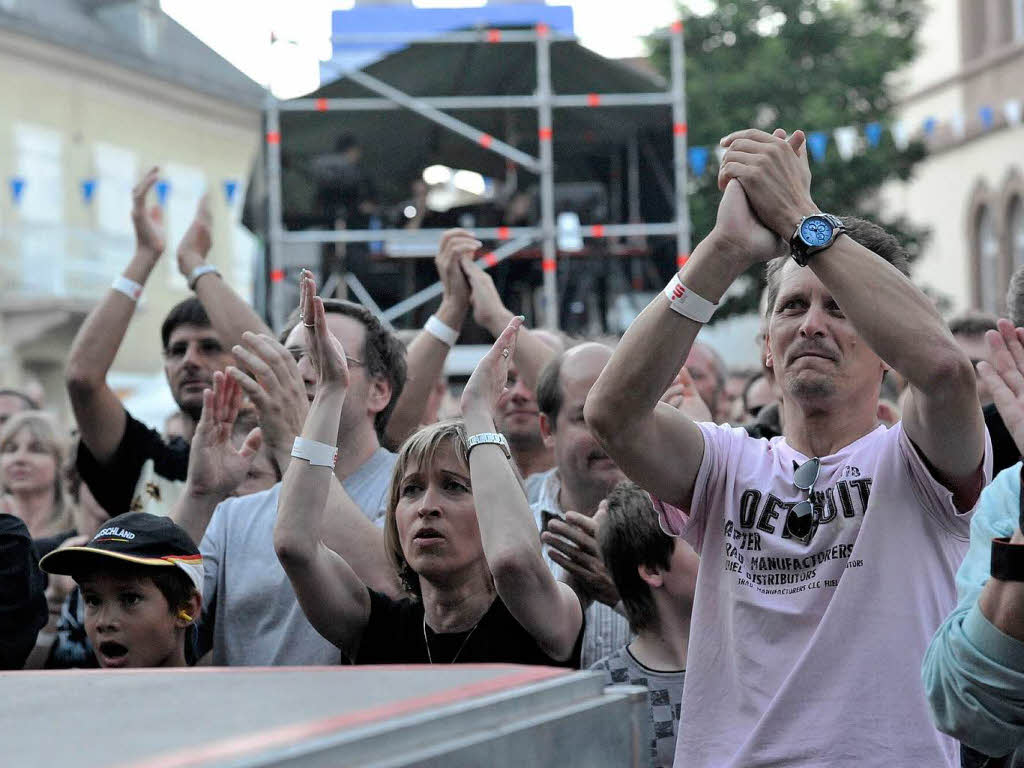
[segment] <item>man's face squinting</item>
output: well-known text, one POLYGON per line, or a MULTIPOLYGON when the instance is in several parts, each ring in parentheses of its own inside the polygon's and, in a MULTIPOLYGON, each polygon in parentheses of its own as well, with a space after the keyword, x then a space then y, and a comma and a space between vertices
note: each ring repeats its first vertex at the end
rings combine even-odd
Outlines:
POLYGON ((164 354, 164 369, 172 395, 181 410, 197 421, 202 411, 202 394, 205 389, 213 387, 213 374, 234 363, 234 357, 224 348, 219 335, 212 328, 192 325, 180 325, 171 332, 164 354))

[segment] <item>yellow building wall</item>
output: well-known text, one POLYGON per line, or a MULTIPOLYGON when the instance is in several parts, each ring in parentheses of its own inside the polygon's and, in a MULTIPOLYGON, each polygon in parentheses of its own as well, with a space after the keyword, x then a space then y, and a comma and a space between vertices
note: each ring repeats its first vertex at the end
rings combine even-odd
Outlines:
MULTIPOLYGON (((16 241, 22 228, 19 209, 13 202, 8 180, 17 174, 16 132, 18 124, 30 124, 58 131, 62 146, 63 224, 74 231, 96 229, 95 196, 91 206, 84 203, 79 182, 95 175, 94 147, 101 142, 133 152, 137 176, 153 165, 191 167, 201 172, 214 218, 213 245, 210 260, 246 299, 252 296, 252 280, 248 268, 240 267, 238 218, 259 136, 260 117, 257 109, 245 109, 62 49, 4 33, 0 35, 0 179, 4 180, 0 203, 0 237, 7 239, 0 255, 8 284, 0 289, 10 296, 21 271, 34 267, 18 261, 16 241), (234 202, 229 209, 222 185, 227 178, 239 182, 234 202)), ((159 327, 169 308, 190 294, 177 272, 175 257, 176 242, 171 242, 146 286, 143 298, 116 360, 113 370, 124 373, 158 373, 162 366, 159 327)), ((104 265, 111 273, 102 277, 106 286, 132 257, 130 244, 119 263, 104 265)), ((123 206, 125 221, 130 217, 131 199, 126 195, 123 206)), ((172 185, 169 205, 174 203, 176 191, 172 185)), ((76 328, 68 329, 67 347, 76 328)), ((48 393, 53 390, 53 382, 44 382, 48 393)), ((38 350, 48 360, 53 352, 38 350)), ((31 349, 21 349, 24 358, 31 354, 31 349)))

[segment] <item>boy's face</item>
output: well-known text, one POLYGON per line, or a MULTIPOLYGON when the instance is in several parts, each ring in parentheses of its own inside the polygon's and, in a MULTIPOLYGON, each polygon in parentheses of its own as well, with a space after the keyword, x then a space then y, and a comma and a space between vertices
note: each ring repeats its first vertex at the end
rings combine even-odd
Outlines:
POLYGON ((181 620, 176 618, 163 594, 149 578, 118 571, 98 570, 76 577, 85 605, 85 629, 101 668, 132 668, 169 666, 183 647, 179 639, 181 620))

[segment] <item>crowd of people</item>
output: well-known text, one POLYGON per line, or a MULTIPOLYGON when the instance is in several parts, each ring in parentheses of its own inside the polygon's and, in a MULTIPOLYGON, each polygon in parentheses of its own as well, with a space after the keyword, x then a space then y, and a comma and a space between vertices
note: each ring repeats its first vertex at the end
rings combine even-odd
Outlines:
POLYGON ((146 203, 158 173, 152 169, 132 192, 137 251, 76 335, 65 373, 77 431, 69 435, 29 392, 0 390, 0 664, 4 669, 149 666, 518 663, 585 669, 649 689, 649 757, 652 766, 1007 766, 1024 764, 1024 679, 1024 503, 1020 487, 1024 441, 1024 269, 1008 286, 1008 319, 972 314, 947 323, 909 277, 906 252, 892 236, 866 220, 822 213, 813 202, 804 134, 747 130, 724 137, 717 222, 685 264, 615 345, 529 328, 506 308, 489 275, 472 262, 482 243, 464 228, 445 232, 434 261, 444 290, 436 313, 405 343, 358 303, 320 297, 312 271, 301 275, 299 307, 276 335, 209 263, 211 217, 203 202, 176 251, 178 266, 194 295, 171 309, 161 329, 165 374, 179 411, 163 436, 131 416, 109 385, 108 374, 147 280, 168 246, 146 203), (697 336, 731 283, 755 264, 765 263, 761 366, 734 372, 697 336), (496 339, 457 397, 444 385, 444 361, 469 316, 496 339))

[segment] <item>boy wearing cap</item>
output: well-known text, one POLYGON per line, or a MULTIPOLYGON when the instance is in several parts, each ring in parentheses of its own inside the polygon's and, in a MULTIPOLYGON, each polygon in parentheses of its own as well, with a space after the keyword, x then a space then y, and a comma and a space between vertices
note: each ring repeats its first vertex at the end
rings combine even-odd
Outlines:
POLYGON ((142 513, 127 513, 111 519, 86 545, 61 548, 44 557, 39 566, 48 573, 71 575, 80 588, 85 606, 85 629, 100 666, 105 668, 186 666, 185 648, 187 632, 200 612, 203 568, 198 548, 185 532, 168 518, 142 513))

